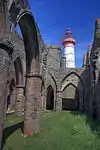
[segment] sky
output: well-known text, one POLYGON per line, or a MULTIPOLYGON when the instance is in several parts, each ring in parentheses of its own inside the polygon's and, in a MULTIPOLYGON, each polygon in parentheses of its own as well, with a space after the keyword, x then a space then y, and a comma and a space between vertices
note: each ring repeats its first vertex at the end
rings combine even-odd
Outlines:
POLYGON ((100 17, 100 0, 28 0, 31 8, 31 10, 40 30, 41 33, 45 44, 58 44, 61 46, 62 50, 62 56, 64 53, 64 51, 62 43, 62 38, 66 37, 65 36, 65 32, 67 31, 67 28, 71 28, 72 34, 73 32, 73 36, 76 40, 75 51, 75 59, 76 67, 82 67, 83 60, 83 56, 87 51, 88 46, 91 45, 92 45, 94 37, 95 22, 96 18, 100 17))

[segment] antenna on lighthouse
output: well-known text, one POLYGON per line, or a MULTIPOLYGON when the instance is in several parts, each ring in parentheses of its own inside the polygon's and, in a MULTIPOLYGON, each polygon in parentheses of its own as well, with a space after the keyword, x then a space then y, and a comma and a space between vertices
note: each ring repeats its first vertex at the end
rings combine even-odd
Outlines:
POLYGON ((65 34, 66 36, 67 37, 63 38, 62 42, 63 40, 64 50, 64 56, 66 59, 66 68, 75 68, 75 56, 74 47, 76 42, 74 38, 72 37, 72 33, 70 29, 71 28, 68 28, 66 33, 65 34))

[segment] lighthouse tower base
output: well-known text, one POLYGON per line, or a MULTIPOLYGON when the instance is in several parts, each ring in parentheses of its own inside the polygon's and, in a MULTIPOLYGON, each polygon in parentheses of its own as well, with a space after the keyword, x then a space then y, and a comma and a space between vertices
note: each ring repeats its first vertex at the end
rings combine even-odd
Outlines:
POLYGON ((75 60, 74 47, 69 46, 64 49, 65 54, 64 52, 64 56, 66 59, 66 68, 75 68, 75 60))

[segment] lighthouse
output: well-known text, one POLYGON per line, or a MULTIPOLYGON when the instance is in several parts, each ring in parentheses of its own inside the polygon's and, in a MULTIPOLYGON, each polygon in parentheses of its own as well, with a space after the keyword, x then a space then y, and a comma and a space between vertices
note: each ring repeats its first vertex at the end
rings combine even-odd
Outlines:
POLYGON ((69 28, 65 34, 66 36, 67 37, 63 38, 62 42, 63 40, 64 50, 64 56, 66 59, 66 68, 75 68, 75 55, 74 48, 76 41, 72 36, 72 33, 70 29, 69 28))

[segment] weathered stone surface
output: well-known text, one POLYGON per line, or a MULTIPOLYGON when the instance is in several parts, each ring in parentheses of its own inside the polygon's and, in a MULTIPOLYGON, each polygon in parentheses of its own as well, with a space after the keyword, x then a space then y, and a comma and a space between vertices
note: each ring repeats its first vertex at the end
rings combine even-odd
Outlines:
POLYGON ((20 85, 17 85, 16 88, 16 106, 15 104, 16 108, 15 109, 16 115, 22 115, 23 113, 24 106, 25 102, 24 90, 24 86, 20 85))
MULTIPOLYGON (((6 65, 4 61, 0 63, 0 145, 1 143, 3 130, 3 123, 6 111, 5 112, 6 98, 5 100, 6 96, 6 87, 7 83, 8 69, 9 67, 7 63, 6 65)), ((5 54, 9 61, 9 57, 7 53, 7 51, 5 54)), ((0 49, 0 50, 5 52, 5 49, 0 49)), ((1 148, 1 145, 0 146, 1 148)))
POLYGON ((94 41, 93 46, 98 47, 100 47, 100 18, 97 18, 96 21, 95 26, 95 30, 94 41))
MULTIPOLYGON (((38 109, 36 109, 40 106, 36 106, 37 104, 40 105, 38 99, 40 99, 41 89, 41 79, 39 83, 36 78, 28 83, 26 83, 26 79, 25 74, 36 73, 40 74, 40 63, 41 53, 45 47, 37 25, 31 12, 27 0, 20 0, 22 1, 17 0, 13 0, 3 1, 4 0, 0 1, 0 49, 1 47, 0 54, 0 58, 1 56, 0 63, 0 96, 0 121, 1 125, 3 125, 4 113, 5 108, 6 110, 7 100, 7 94, 10 94, 10 98, 13 98, 12 94, 14 93, 6 93, 6 84, 10 83, 12 79, 15 81, 15 85, 12 86, 16 87, 18 85, 22 85, 22 84, 28 89, 27 84, 28 85, 29 83, 29 89, 31 89, 31 93, 30 94, 28 93, 30 97, 27 97, 27 93, 26 96, 27 105, 30 100, 32 105, 35 105, 31 110, 31 114, 29 113, 27 109, 26 108, 25 115, 25 129, 30 129, 32 132, 30 133, 36 132, 39 125, 37 120, 39 120, 38 115, 38 109), (14 63, 19 56, 22 64, 19 63, 19 66, 22 65, 22 72, 20 68, 21 67, 17 67, 17 71, 15 71, 16 67, 15 67, 14 63), (18 23, 19 23, 21 28, 23 39, 17 33, 15 28, 18 23), (28 114, 27 115, 28 112, 30 116, 33 112, 33 117, 31 125, 30 123, 26 123, 31 121, 31 116, 29 121, 27 118, 28 114), (36 92, 31 95, 32 91, 36 91, 34 90, 38 91, 36 92), (24 78, 22 83, 21 79, 23 75, 24 78), (25 25, 27 26, 27 30, 24 29, 25 25), (38 100, 35 102, 36 98, 38 100), (34 82, 34 85, 31 83, 34 82), (31 126, 33 123, 33 127, 31 126), (36 79, 36 84, 35 82, 36 79)), ((17 87, 16 90, 16 96, 17 100, 16 107, 16 113, 21 115, 22 111, 23 104, 22 104, 24 97, 23 89, 17 87)), ((11 101, 11 106, 13 102, 13 99, 11 101)), ((2 132, 0 135, 2 138, 2 132)), ((0 142, 1 144, 1 140, 0 138, 0 142)))
POLYGON ((33 133, 38 131, 39 129, 39 120, 40 116, 41 100, 41 79, 36 77, 28 77, 27 79, 27 83, 25 91, 25 98, 26 96, 25 105, 25 116, 24 120, 25 118, 24 129, 24 134, 28 135, 33 134, 33 133))

